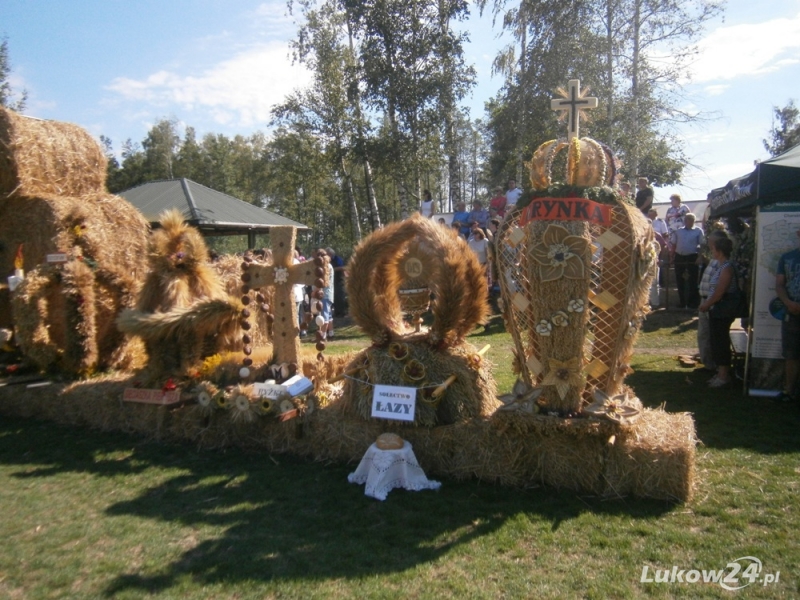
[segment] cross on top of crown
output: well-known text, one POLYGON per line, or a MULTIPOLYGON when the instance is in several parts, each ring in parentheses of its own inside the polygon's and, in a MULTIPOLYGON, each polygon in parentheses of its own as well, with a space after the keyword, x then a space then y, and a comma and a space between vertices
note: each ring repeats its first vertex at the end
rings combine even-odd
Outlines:
POLYGON ((575 79, 568 82, 568 87, 566 91, 558 90, 561 95, 560 98, 551 99, 551 109, 559 111, 564 111, 567 119, 568 127, 568 139, 579 137, 579 123, 582 112, 589 109, 598 107, 598 98, 594 97, 587 97, 588 89, 582 92, 580 89, 580 80, 575 79))

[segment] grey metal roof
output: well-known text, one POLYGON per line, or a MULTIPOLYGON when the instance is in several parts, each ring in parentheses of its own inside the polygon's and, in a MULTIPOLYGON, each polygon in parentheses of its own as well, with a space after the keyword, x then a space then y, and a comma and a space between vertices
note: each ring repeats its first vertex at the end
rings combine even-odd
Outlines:
POLYGON ((160 213, 176 207, 184 215, 186 222, 206 232, 216 231, 230 233, 237 231, 248 231, 267 232, 271 226, 291 225, 300 229, 308 229, 307 226, 187 179, 178 179, 149 182, 119 193, 118 194, 138 209, 151 224, 158 223, 160 213))

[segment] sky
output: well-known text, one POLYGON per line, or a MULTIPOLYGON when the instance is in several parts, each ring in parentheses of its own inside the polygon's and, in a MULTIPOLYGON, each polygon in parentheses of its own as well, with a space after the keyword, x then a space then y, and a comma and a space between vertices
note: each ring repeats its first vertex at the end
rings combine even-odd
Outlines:
MULTIPOLYGON (((76 123, 94 135, 110 137, 117 152, 126 138, 141 143, 153 123, 168 117, 195 128, 197 134, 220 133, 230 137, 268 130, 271 106, 311 80, 307 70, 291 61, 289 42, 297 32, 297 17, 288 13, 285 0, 135 0, 1 0, 0 5, 0 35, 8 39, 12 88, 29 92, 26 115, 76 123)), ((687 74, 685 109, 716 115, 714 119, 678 130, 692 164, 685 171, 683 185, 656 189, 656 202, 667 202, 670 194, 679 192, 686 201, 704 199, 710 190, 752 170, 755 161, 769 158, 762 142, 773 125, 773 107, 784 107, 792 98, 800 102, 800 0, 728 0, 724 15, 707 24, 699 46, 702 52, 687 74)), ((478 84, 464 102, 474 119, 483 117, 483 103, 497 93, 503 82, 491 73, 491 63, 498 50, 510 42, 488 16, 474 14, 463 26, 472 41, 465 47, 467 62, 475 66, 478 84)))

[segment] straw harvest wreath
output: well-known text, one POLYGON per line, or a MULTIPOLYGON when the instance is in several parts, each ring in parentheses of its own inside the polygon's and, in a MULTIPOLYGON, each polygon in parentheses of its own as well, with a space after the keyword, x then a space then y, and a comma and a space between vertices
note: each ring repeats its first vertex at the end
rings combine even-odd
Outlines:
POLYGON ((425 337, 432 346, 442 348, 460 344, 476 324, 484 321, 489 311, 486 283, 483 268, 463 240, 452 231, 418 215, 394 224, 374 233, 357 247, 350 262, 347 288, 351 315, 376 345, 383 346, 417 332, 409 330, 403 319, 404 313, 418 313, 425 300, 434 297, 431 308, 434 319, 429 331, 417 335, 425 337), (403 302, 403 290, 415 292, 405 296, 413 306, 403 302))

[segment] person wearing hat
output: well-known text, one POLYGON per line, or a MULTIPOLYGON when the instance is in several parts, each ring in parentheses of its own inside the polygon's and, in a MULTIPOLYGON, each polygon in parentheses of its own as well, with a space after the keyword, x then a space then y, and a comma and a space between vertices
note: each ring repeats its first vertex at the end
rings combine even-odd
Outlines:
POLYGON ((496 216, 502 219, 505 214, 505 210, 507 202, 507 199, 501 187, 495 187, 493 191, 495 196, 490 200, 490 211, 492 210, 496 211, 496 216))

